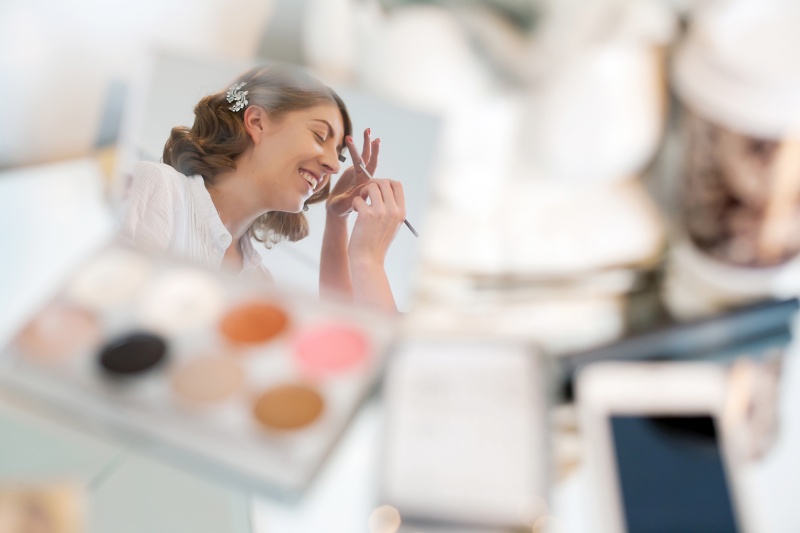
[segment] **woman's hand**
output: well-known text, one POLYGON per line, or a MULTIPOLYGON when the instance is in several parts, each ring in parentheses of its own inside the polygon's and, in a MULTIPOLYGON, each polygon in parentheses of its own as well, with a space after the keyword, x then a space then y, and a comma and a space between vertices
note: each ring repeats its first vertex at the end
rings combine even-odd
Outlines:
POLYGON ((387 251, 406 215, 403 187, 399 182, 385 179, 374 179, 363 185, 358 196, 352 201, 353 209, 359 214, 352 231, 348 248, 348 255, 352 264, 362 266, 378 267, 382 269, 387 251))
POLYGON ((379 140, 371 141, 367 129, 364 134, 364 145, 361 156, 357 151, 352 138, 348 136, 345 141, 355 165, 344 172, 331 191, 327 204, 328 213, 321 255, 320 282, 321 293, 330 292, 352 295, 353 301, 395 313, 397 308, 383 264, 389 247, 405 217, 405 204, 402 187, 399 182, 370 179, 366 172, 372 175, 377 167, 379 140), (347 228, 344 217, 354 210, 359 213, 348 243, 347 228), (358 160, 363 160, 368 172, 359 169, 358 160))
POLYGON ((364 143, 362 152, 359 157, 353 138, 348 135, 345 139, 345 143, 351 155, 354 165, 345 170, 332 188, 326 203, 327 214, 337 217, 344 217, 353 211, 353 201, 358 198, 362 189, 369 181, 369 177, 357 164, 359 158, 363 160, 369 173, 373 175, 377 167, 380 144, 380 139, 370 141, 370 130, 366 129, 364 133, 364 143))

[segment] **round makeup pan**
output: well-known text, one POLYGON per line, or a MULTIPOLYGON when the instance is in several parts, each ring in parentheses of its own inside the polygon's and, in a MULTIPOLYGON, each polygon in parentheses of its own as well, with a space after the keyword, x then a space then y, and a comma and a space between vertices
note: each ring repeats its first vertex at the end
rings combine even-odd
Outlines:
POLYGON ((169 334, 177 334, 204 326, 213 322, 222 312, 225 300, 225 293, 221 284, 211 274, 199 270, 186 268, 172 270, 158 277, 147 289, 138 307, 139 320, 146 328, 169 334))
POLYGON ((250 302, 240 304, 229 311, 220 322, 220 331, 229 341, 239 344, 254 344, 266 342, 283 332, 288 324, 288 315, 280 306, 264 302, 250 302))
POLYGON ((167 344, 162 338, 148 333, 137 332, 123 336, 109 343, 101 350, 98 361, 101 368, 109 375, 117 377, 134 377, 142 374, 160 365, 165 361, 167 354, 167 344))
POLYGON ((25 358, 40 363, 50 364, 68 360, 97 343, 101 336, 101 329, 98 321, 93 314, 71 306, 56 303, 49 306, 31 321, 19 334, 16 340, 16 344, 25 358))
POLYGON ((244 373, 241 367, 235 362, 225 358, 212 356, 206 356, 193 359, 179 369, 174 376, 172 383, 173 390, 180 400, 193 404, 209 405, 221 402, 233 396, 241 387, 244 380, 244 373))
POLYGON ((149 262, 141 256, 128 250, 116 249, 107 251, 92 260, 77 273, 67 288, 66 293, 75 303, 93 310, 100 311, 107 310, 118 306, 130 299, 139 287, 143 284, 150 272, 151 266, 149 262))
POLYGON ((294 354, 303 368, 312 373, 334 373, 343 372, 361 365, 367 358, 369 351, 369 343, 367 338, 361 330, 353 326, 342 324, 321 324, 306 328, 298 333, 294 341, 294 354))
POLYGON ((274 430, 296 430, 309 425, 318 419, 324 410, 324 401, 321 395, 314 389, 304 385, 289 383, 276 386, 262 393, 256 400, 253 407, 253 415, 258 422, 266 428, 274 430))

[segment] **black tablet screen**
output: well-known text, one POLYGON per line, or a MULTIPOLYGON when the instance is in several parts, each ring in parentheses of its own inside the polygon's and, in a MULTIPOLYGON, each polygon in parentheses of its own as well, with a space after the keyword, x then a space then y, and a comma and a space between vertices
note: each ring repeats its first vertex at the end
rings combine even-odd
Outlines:
POLYGON ((730 492, 714 420, 711 416, 668 417, 613 416, 611 423, 624 515, 628 533, 709 533, 738 533, 730 492))

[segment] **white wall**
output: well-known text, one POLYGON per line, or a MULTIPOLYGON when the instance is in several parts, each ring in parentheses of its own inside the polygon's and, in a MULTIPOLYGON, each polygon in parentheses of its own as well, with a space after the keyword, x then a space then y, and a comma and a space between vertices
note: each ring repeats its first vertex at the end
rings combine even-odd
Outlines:
POLYGON ((95 144, 110 82, 127 82, 135 76, 146 53, 153 48, 169 48, 231 58, 250 58, 256 51, 270 15, 272 2, 268 0, 140 0, 136 2, 116 2, 104 0, 7 0, 0 3, 0 128, 0 167, 64 158, 85 153, 95 144))

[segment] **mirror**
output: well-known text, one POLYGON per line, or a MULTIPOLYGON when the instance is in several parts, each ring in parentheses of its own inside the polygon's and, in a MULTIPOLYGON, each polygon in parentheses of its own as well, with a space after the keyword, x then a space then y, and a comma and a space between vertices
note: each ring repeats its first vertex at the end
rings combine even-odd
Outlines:
MULTIPOLYGON (((150 72, 134 90, 126 111, 121 137, 121 152, 115 174, 115 197, 120 198, 126 174, 138 160, 159 161, 166 141, 172 127, 182 125, 191 126, 194 120, 193 107, 202 96, 223 89, 238 75, 257 63, 252 62, 212 60, 169 53, 158 53, 152 57, 150 72)), ((407 218, 421 235, 425 234, 425 215, 430 195, 430 183, 434 169, 436 146, 440 125, 437 117, 416 111, 361 90, 329 82, 312 72, 339 93, 347 105, 353 124, 356 143, 360 147, 361 132, 367 127, 371 128, 374 138, 381 137, 381 154, 376 176, 402 181, 406 200, 407 218)), ((325 220, 324 204, 315 204, 306 213, 310 229, 309 237, 295 243, 283 241, 268 250, 256 242, 256 247, 279 287, 290 287, 313 293, 318 292, 319 257, 325 220)), ((408 310, 411 301, 412 278, 419 253, 419 240, 402 226, 388 253, 385 266, 399 310, 408 310)), ((350 215, 351 229, 356 215, 350 215)))

